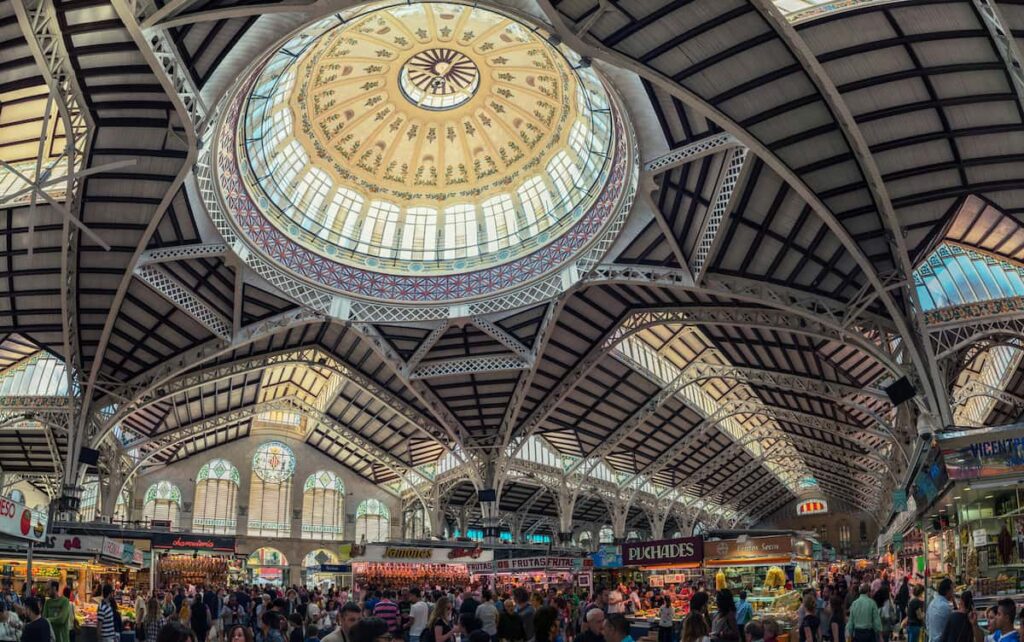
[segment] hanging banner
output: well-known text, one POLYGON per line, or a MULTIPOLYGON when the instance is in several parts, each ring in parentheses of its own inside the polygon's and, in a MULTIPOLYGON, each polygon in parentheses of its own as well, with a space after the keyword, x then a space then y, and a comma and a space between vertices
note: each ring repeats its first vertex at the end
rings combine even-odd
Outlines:
POLYGON ((892 491, 893 512, 904 512, 908 510, 908 496, 905 489, 900 489, 892 491))
POLYGON ((698 564, 702 562, 704 557, 703 539, 698 537, 672 539, 643 542, 628 542, 622 545, 622 565, 627 566, 667 565, 674 564, 683 565, 698 564))
POLYGON ((13 501, 6 497, 0 497, 0 535, 24 541, 42 542, 46 534, 48 517, 46 513, 39 511, 34 511, 22 504, 13 501))
POLYGON ((198 551, 225 552, 234 553, 236 544, 235 538, 222 536, 192 535, 184 534, 167 534, 157 533, 152 536, 152 548, 157 549, 174 549, 198 551))

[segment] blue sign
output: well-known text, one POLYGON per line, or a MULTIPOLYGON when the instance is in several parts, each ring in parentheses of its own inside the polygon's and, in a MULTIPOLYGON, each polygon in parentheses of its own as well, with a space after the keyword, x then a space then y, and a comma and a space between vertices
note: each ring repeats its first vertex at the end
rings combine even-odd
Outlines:
POLYGON ((350 573, 352 567, 348 564, 321 564, 319 567, 319 573, 350 573))
POLYGON ((908 510, 908 499, 906 489, 893 490, 892 493, 893 510, 896 512, 904 512, 908 510))
POLYGON ((595 568, 622 568, 622 556, 620 547, 615 545, 602 545, 597 552, 590 555, 594 563, 595 568))

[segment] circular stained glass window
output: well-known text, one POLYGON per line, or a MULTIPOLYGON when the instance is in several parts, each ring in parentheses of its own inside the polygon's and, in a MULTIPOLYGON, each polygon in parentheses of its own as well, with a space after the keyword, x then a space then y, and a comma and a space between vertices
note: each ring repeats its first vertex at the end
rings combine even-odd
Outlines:
POLYGON ((293 451, 282 442, 272 441, 260 445, 254 454, 252 464, 254 473, 263 481, 267 483, 281 483, 291 478, 295 469, 296 461, 293 451))
MULTIPOLYGON (((212 210, 224 212, 224 232, 253 249, 244 258, 265 275, 273 264, 309 284, 358 299, 405 305, 478 301, 498 293, 508 293, 509 307, 552 296, 578 278, 609 246, 631 204, 636 182, 635 144, 612 91, 590 64, 539 25, 496 8, 455 2, 377 3, 312 23, 291 35, 255 64, 228 95, 210 148, 220 199, 212 210), (514 296, 514 291, 533 286, 536 292, 514 296)), ((351 307, 334 305, 332 313, 351 313, 351 307)))

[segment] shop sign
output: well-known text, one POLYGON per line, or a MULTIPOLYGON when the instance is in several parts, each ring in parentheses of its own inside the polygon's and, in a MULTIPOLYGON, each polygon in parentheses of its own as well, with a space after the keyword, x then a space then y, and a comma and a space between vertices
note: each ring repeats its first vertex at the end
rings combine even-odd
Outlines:
POLYGON ((938 440, 949 478, 961 480, 987 478, 1024 473, 1024 423, 1014 425, 966 431, 961 431, 937 435, 938 440))
POLYGON ((828 512, 828 505, 826 500, 822 499, 810 499, 801 501, 796 505, 797 516, 806 516, 824 514, 828 512))
POLYGON ((235 539, 231 537, 157 533, 152 536, 152 547, 156 549, 177 549, 203 551, 230 552, 235 553, 235 539))
POLYGON ((648 579, 648 583, 653 587, 662 588, 668 585, 679 584, 684 584, 688 579, 688 575, 680 573, 678 574, 652 575, 648 579))
POLYGON ((626 566, 636 566, 674 564, 692 564, 702 562, 704 557, 703 540, 699 537, 693 537, 643 542, 628 542, 622 545, 622 564, 626 566))
POLYGON ((6 497, 0 497, 0 535, 22 540, 37 542, 42 542, 46 533, 47 522, 48 518, 45 512, 34 511, 27 507, 6 497))
POLYGON ((572 571, 577 567, 578 558, 549 556, 506 559, 489 562, 474 562, 466 565, 470 573, 510 573, 545 570, 556 571, 572 571))
POLYGON ((135 548, 134 544, 128 542, 124 542, 121 560, 125 565, 140 566, 143 564, 144 556, 142 551, 135 548))
POLYGON ((764 558, 776 558, 789 556, 793 554, 793 542, 791 536, 772 536, 768 537, 748 538, 742 541, 734 540, 709 541, 705 543, 705 556, 710 560, 718 562, 742 562, 764 558))
POLYGON ((473 548, 458 547, 449 549, 448 555, 448 559, 456 560, 457 559, 477 559, 482 555, 483 550, 480 546, 473 548))
POLYGON ((124 545, 119 541, 104 537, 102 540, 100 555, 109 559, 120 562, 124 553, 124 545))
POLYGON ((903 550, 904 542, 904 538, 902 533, 894 533, 892 539, 893 548, 895 552, 900 552, 903 550))
POLYGON ((812 544, 812 556, 815 561, 823 561, 823 548, 821 543, 815 540, 812 544))
POLYGON ((354 561, 365 562, 429 563, 464 563, 470 560, 483 561, 493 560, 494 551, 488 550, 464 548, 460 549, 444 548, 424 548, 378 545, 367 545, 360 547, 352 547, 351 553, 354 561), (452 557, 452 551, 456 551, 457 557, 452 557), (480 550, 475 556, 471 553, 476 550, 480 550))
POLYGON ((988 535, 987 531, 983 528, 973 530, 972 535, 973 543, 975 548, 980 548, 986 546, 988 543, 988 535))
POLYGON ((622 556, 620 547, 615 545, 601 545, 596 553, 594 553, 590 556, 593 561, 594 566, 598 568, 619 568, 623 566, 622 556))
POLYGON ((321 573, 350 573, 352 569, 351 565, 343 564, 320 564, 318 570, 321 573))

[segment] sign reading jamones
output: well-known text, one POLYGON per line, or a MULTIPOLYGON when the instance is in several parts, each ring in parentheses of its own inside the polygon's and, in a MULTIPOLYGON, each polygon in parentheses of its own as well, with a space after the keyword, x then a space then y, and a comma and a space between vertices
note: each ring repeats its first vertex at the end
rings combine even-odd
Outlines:
POLYGON ((627 542, 622 545, 622 565, 629 566, 665 565, 671 564, 682 565, 691 565, 700 564, 704 559, 703 540, 697 537, 641 542, 627 542))
POLYGON ((152 538, 152 548, 157 549, 172 549, 201 551, 226 552, 235 553, 235 539, 231 537, 166 533, 155 533, 152 538))

